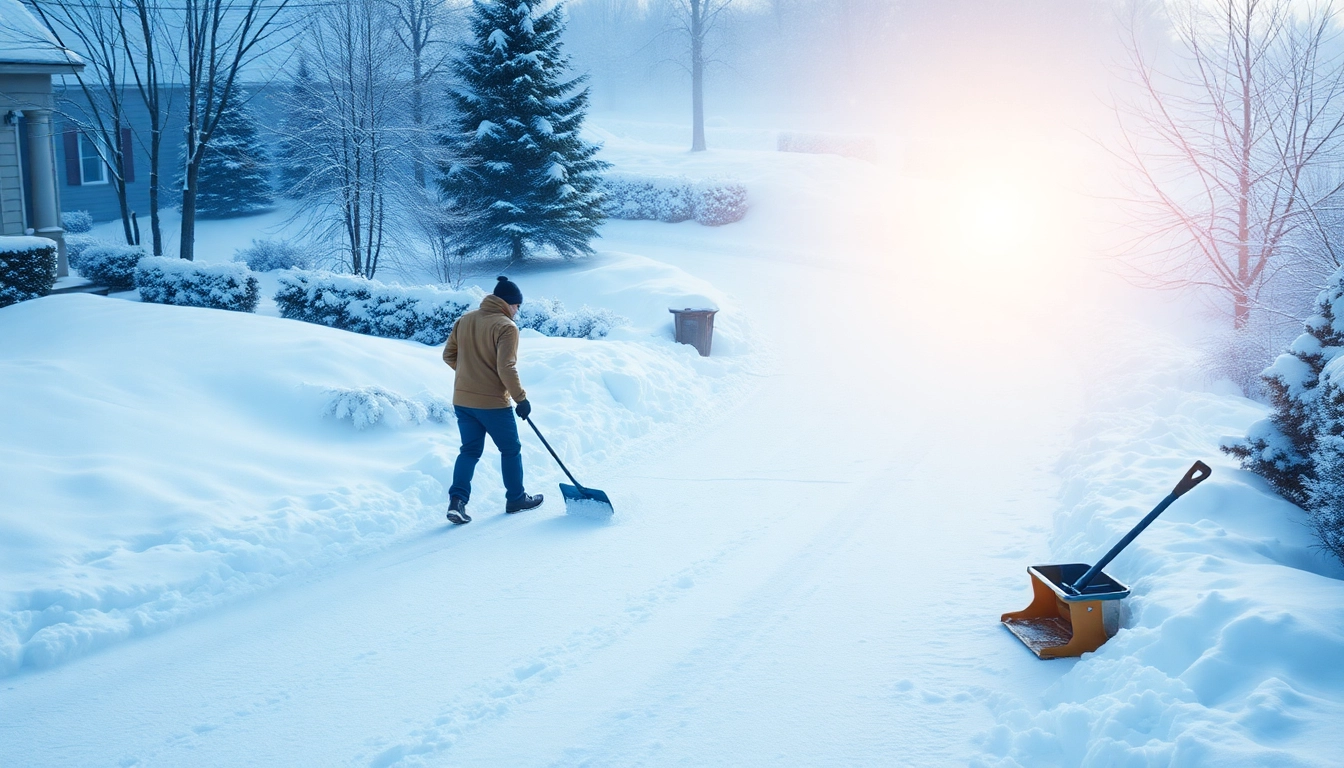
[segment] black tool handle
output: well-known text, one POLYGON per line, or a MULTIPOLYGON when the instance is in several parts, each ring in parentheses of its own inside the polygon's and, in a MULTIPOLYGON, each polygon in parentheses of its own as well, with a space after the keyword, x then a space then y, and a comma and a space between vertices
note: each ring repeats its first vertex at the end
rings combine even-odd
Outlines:
POLYGON ((560 467, 579 490, 586 492, 582 485, 575 479, 549 444, 535 424, 529 418, 525 419, 532 428, 548 451, 556 461, 560 467))
POLYGON ((1103 568, 1107 565, 1167 508, 1182 495, 1210 476, 1212 470, 1201 461, 1196 461, 1191 468, 1168 496, 1167 496, 1102 558, 1070 586, 1071 591, 1079 595, 1103 568))
POLYGON ((1196 461, 1180 482, 1179 481, 1172 492, 1172 496, 1179 497, 1193 488, 1201 482, 1209 477, 1212 469, 1201 461, 1196 461))

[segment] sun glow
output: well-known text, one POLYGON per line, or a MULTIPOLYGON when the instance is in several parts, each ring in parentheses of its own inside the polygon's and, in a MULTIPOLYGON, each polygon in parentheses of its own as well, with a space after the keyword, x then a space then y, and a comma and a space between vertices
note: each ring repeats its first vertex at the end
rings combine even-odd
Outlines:
POLYGON ((1030 258, 1033 247, 1040 248, 1041 200, 1028 186, 1007 181, 996 181, 973 186, 961 195, 953 215, 961 221, 956 227, 958 249, 972 259, 985 259, 1030 258))

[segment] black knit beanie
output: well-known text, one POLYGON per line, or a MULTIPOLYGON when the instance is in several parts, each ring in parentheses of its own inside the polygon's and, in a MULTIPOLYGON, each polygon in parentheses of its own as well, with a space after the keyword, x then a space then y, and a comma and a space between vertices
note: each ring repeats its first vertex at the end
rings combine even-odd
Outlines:
POLYGON ((507 303, 513 305, 521 305, 523 302, 523 296, 519 287, 505 276, 499 276, 497 284, 494 289, 492 295, 501 298, 507 303))

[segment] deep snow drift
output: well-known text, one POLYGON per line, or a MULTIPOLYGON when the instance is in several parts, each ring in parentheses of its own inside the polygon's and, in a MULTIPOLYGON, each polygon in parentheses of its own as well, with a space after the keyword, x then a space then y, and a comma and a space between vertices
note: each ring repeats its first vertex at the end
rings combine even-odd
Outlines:
MULTIPOLYGON (((276 318, 73 295, 30 301, 1 311, 0 398, 19 405, 0 416, 0 485, 7 491, 0 523, 0 675, 55 664, 118 640, 163 628, 293 574, 383 547, 398 537, 440 523, 457 447, 451 409, 452 377, 437 347, 369 337, 276 318)), ((705 303, 711 289, 678 270, 634 257, 614 257, 583 270, 586 295, 636 318, 609 341, 554 339, 527 330, 520 372, 538 406, 535 419, 576 472, 606 464, 631 442, 731 400, 741 383, 742 326, 729 317, 711 360, 671 341, 665 304, 705 303)), ((548 487, 558 471, 535 439, 523 441, 534 488, 548 487)), ((487 453, 473 498, 478 505, 503 504, 500 484, 487 453)))

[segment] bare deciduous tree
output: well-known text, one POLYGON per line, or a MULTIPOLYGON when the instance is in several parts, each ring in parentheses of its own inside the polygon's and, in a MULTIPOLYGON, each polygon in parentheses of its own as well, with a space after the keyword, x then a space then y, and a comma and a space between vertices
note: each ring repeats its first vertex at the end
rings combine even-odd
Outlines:
POLYGON ((1272 300, 1293 280, 1314 287, 1339 263, 1338 235, 1325 225, 1325 213, 1343 187, 1339 182, 1344 136, 1344 70, 1336 13, 1329 4, 1300 7, 1289 0, 1193 0, 1171 9, 1169 18, 1176 43, 1173 57, 1159 64, 1131 23, 1129 51, 1139 98, 1117 109, 1122 129, 1116 155, 1128 168, 1136 237, 1127 246, 1131 262, 1149 282, 1161 287, 1208 289, 1222 297, 1235 330, 1246 329, 1253 309, 1294 314, 1302 309, 1272 300))
POLYGON ((277 34, 286 28, 281 16, 290 0, 183 0, 184 41, 178 62, 184 76, 186 106, 184 183, 182 189, 180 257, 193 260, 196 217, 196 197, 199 171, 210 141, 232 99, 236 98, 240 72, 275 43, 277 34))
POLYGON ((451 53, 448 45, 450 29, 461 9, 439 0, 386 0, 395 20, 391 30, 405 50, 410 60, 411 72, 411 94, 410 114, 413 131, 422 140, 417 144, 421 149, 413 153, 413 172, 417 184, 424 188, 427 183, 425 149, 432 146, 426 112, 426 94, 446 69, 451 53))
POLYGON ((682 35, 686 42, 689 61, 686 65, 691 78, 692 94, 692 151, 704 151, 706 147, 704 124, 704 84, 705 70, 712 58, 708 45, 712 34, 720 25, 734 0, 671 0, 672 16, 676 31, 682 35))
POLYGON ((420 146, 406 118, 414 84, 407 76, 407 52, 397 36, 389 9, 382 0, 345 0, 329 4, 311 15, 298 40, 310 78, 296 83, 285 106, 290 113, 283 138, 293 163, 305 171, 291 192, 298 202, 296 213, 305 220, 306 233, 320 241, 341 243, 339 262, 352 273, 371 278, 377 273, 392 228, 388 224, 408 212, 407 198, 424 192, 412 179, 416 147, 420 146))
POLYGON ((139 77, 130 55, 131 43, 127 40, 124 17, 129 7, 116 0, 107 4, 80 0, 47 0, 33 3, 32 7, 63 47, 77 51, 87 62, 87 68, 74 75, 84 101, 66 100, 67 116, 93 139, 100 157, 108 170, 110 183, 117 197, 127 244, 135 242, 127 196, 125 154, 131 150, 131 143, 125 140, 129 127, 127 100, 134 97, 127 92, 127 82, 139 77))
POLYGON ((171 33, 172 24, 165 22, 160 6, 152 0, 123 0, 132 17, 127 19, 125 14, 118 14, 119 29, 134 82, 148 113, 150 123, 148 145, 150 158, 148 190, 151 221, 151 242, 153 255, 162 256, 162 233, 159 203, 161 188, 161 166, 163 131, 171 106, 171 91, 163 88, 161 50, 165 46, 171 50, 178 41, 171 33))

